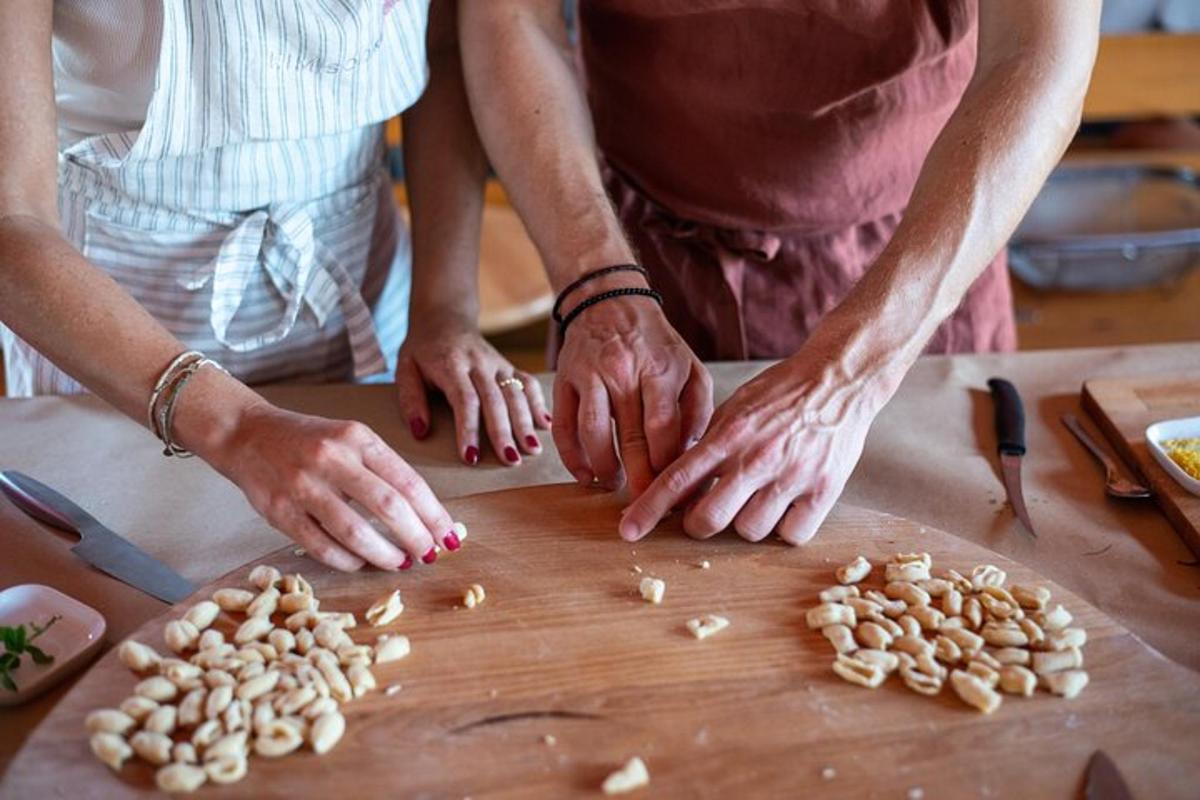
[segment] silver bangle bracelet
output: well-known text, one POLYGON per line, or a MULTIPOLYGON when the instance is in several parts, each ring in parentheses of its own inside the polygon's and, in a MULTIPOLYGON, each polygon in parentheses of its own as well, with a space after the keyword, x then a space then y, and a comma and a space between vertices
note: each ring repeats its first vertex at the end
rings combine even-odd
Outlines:
POLYGON ((152 428, 164 445, 163 455, 168 457, 175 456, 185 458, 193 455, 190 451, 174 442, 172 432, 176 403, 184 387, 199 370, 206 366, 211 366, 228 375, 228 371, 215 361, 197 353, 199 357, 185 358, 181 356, 173 364, 174 369, 164 375, 154 396, 150 408, 152 428))
POLYGON ((150 395, 147 410, 148 424, 151 430, 161 439, 161 433, 155 417, 155 409, 164 390, 173 379, 178 370, 186 364, 192 361, 201 359, 205 356, 201 352, 194 350, 189 350, 182 353, 172 360, 160 375, 150 395))

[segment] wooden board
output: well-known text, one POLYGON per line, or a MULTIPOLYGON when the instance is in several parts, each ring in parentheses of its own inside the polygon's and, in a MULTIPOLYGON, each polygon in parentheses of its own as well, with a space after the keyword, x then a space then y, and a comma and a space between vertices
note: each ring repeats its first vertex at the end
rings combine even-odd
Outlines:
POLYGON ((1127 465, 1135 466, 1154 493, 1155 500, 1189 548, 1200 558, 1200 499, 1183 488, 1155 461, 1146 444, 1144 432, 1149 425, 1164 420, 1200 415, 1200 374, 1175 377, 1151 376, 1138 378, 1091 380, 1083 384, 1083 404, 1127 465))
MULTIPOLYGON (((653 783, 637 797, 821 796, 901 798, 918 786, 926 797, 1074 798, 1091 752, 1100 747, 1112 755, 1138 798, 1193 797, 1200 758, 1200 676, 1164 659, 1082 600, 1044 581, 1090 633, 1085 655, 1093 684, 1075 701, 1051 697, 1011 698, 990 718, 968 709, 947 691, 937 698, 919 697, 892 680, 875 692, 851 686, 832 674, 830 645, 802 620, 836 567, 859 552, 879 561, 899 550, 928 550, 939 567, 968 568, 988 560, 1010 571, 1011 581, 1032 582, 1037 575, 964 540, 905 520, 851 507, 839 507, 812 545, 794 549, 776 541, 754 545, 726 535, 707 542, 690 541, 672 523, 636 546, 614 538, 619 506, 612 496, 567 486, 546 486, 468 497, 449 504, 472 529, 464 550, 408 574, 334 575, 283 551, 265 560, 287 570, 303 569, 323 598, 323 608, 363 611, 371 600, 399 583, 408 608, 393 627, 412 637, 414 653, 404 661, 375 667, 381 685, 403 684, 393 698, 377 692, 347 706, 348 732, 338 748, 323 758, 304 752, 276 762, 254 757, 248 779, 231 789, 204 788, 201 796, 306 797, 595 797, 604 775, 635 754, 647 760, 653 783), (732 627, 708 640, 696 641, 684 629, 685 620, 705 611, 728 615, 732 627), (668 582, 664 604, 652 607, 637 597, 634 564, 668 582), (488 600, 474 611, 454 607, 471 581, 485 585, 488 600), (553 748, 540 740, 546 733, 558 738, 553 748)), ((150 767, 130 763, 116 776, 89 756, 81 724, 87 710, 117 704, 135 681, 109 652, 51 713, 15 760, 0 793, 6 797, 142 795, 153 784, 150 767)), ((135 638, 159 643, 163 622, 179 610, 145 626, 135 638)), ((240 569, 211 586, 243 585, 248 569, 240 569)), ((352 632, 362 641, 374 636, 360 627, 352 632)))

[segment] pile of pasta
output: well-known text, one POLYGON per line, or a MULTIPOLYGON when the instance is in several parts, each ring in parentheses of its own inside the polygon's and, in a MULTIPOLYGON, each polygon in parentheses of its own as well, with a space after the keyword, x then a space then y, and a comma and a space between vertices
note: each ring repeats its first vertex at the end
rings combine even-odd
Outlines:
POLYGON ((1071 626, 1073 616, 1060 604, 1051 605, 1051 592, 1042 586, 1005 585, 1007 573, 992 565, 975 566, 968 577, 950 568, 934 578, 928 553, 897 554, 883 565, 883 589, 864 589, 862 585, 874 569, 863 555, 835 571, 838 584, 819 593, 820 605, 807 610, 807 627, 819 630, 837 651, 832 671, 848 682, 874 690, 895 672, 910 690, 929 697, 939 694, 947 682, 963 702, 989 715, 1002 705, 1002 693, 1030 697, 1038 687, 1065 698, 1076 697, 1088 683, 1088 674, 1082 669, 1086 630, 1071 626))
MULTIPOLYGON (((374 644, 357 644, 347 632, 358 624, 354 613, 323 611, 311 585, 300 574, 283 575, 273 567, 261 565, 250 571, 249 580, 256 590, 224 588, 165 625, 164 642, 174 655, 166 658, 147 644, 127 639, 118 649, 121 662, 142 678, 119 708, 94 710, 85 719, 93 754, 117 772, 133 754, 157 767, 156 785, 165 792, 192 792, 205 783, 230 784, 247 775, 249 754, 269 758, 283 757, 307 744, 314 753, 325 754, 337 744, 347 727, 340 706, 377 688, 371 666, 404 658, 411 650, 405 635, 378 636, 374 644), (231 624, 217 626, 223 612, 231 624)), ((388 625, 404 610, 398 590, 375 602, 364 616, 373 627, 388 625)))

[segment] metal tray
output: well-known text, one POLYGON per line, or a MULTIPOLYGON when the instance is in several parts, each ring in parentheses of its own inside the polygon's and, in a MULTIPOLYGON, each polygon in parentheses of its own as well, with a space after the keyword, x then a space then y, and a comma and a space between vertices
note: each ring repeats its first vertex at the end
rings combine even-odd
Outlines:
POLYGON ((1059 167, 1052 174, 1011 240, 1009 259, 1013 273, 1035 288, 1079 290, 1120 290, 1172 282, 1200 262, 1200 183, 1190 170, 1131 166, 1095 167, 1059 167))

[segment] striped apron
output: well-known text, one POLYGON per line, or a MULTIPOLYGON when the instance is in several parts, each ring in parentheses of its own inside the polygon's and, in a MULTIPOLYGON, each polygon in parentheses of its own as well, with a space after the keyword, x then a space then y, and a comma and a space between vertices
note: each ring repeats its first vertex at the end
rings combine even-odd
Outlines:
MULTIPOLYGON (((425 35, 429 0, 165 0, 158 71, 144 126, 139 131, 91 136, 59 153, 59 205, 66 237, 93 263, 104 270, 188 347, 204 351, 246 382, 342 380, 387 374, 406 330, 411 251, 383 165, 382 122, 414 104, 427 82, 425 35)), ((10 396, 80 392, 84 389, 10 331, 0 328, 10 396)))

